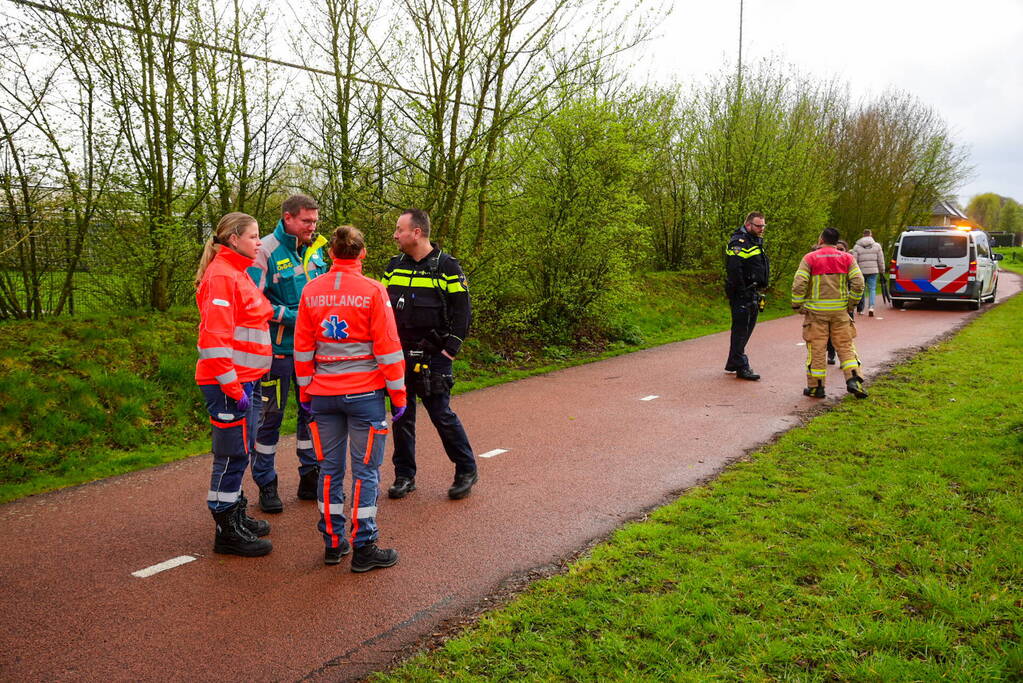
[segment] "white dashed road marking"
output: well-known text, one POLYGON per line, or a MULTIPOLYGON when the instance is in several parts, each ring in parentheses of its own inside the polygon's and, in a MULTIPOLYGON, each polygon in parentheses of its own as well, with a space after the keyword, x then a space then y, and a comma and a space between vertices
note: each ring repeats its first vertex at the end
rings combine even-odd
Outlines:
POLYGON ((479 455, 478 457, 483 458, 489 458, 508 452, 508 449, 495 449, 479 455))
POLYGON ((640 399, 642 401, 650 401, 659 398, 659 396, 657 395, 649 395, 640 399))
POLYGON ((132 576, 140 578, 146 578, 166 570, 168 570, 188 563, 198 559, 189 555, 182 555, 137 571, 132 572, 132 576))

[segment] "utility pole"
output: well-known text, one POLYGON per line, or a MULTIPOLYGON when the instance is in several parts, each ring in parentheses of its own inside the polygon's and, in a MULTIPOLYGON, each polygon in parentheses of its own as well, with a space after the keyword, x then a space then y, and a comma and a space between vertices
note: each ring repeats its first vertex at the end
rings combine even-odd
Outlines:
POLYGON ((739 27, 738 58, 738 83, 741 88, 742 62, 743 32, 744 0, 740 0, 739 27))

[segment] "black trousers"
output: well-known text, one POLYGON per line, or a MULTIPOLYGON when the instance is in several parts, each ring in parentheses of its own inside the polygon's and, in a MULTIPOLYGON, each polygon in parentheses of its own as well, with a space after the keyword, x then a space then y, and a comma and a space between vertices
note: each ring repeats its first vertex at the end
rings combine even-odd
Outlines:
MULTIPOLYGON (((424 396, 419 390, 419 383, 414 371, 416 360, 412 360, 405 354, 406 372, 405 378, 408 400, 406 414, 392 424, 394 447, 392 459, 396 477, 416 477, 416 397, 421 401, 438 433, 447 456, 455 466, 456 474, 466 474, 476 471, 476 461, 466 433, 460 420, 450 407, 450 387, 445 385, 441 391, 436 391, 424 396)), ((452 361, 439 354, 429 360, 434 383, 439 382, 442 376, 450 376, 452 371, 452 361)))
POLYGON ((745 348, 751 336, 756 323, 759 312, 759 303, 757 294, 735 297, 730 299, 731 315, 731 329, 729 353, 725 368, 729 371, 736 371, 749 367, 749 362, 745 352, 745 348))

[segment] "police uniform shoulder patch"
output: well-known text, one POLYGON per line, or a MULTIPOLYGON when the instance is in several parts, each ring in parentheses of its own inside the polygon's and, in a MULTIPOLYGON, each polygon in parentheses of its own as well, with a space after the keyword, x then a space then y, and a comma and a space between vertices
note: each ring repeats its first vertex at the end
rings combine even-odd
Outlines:
POLYGON ((738 246, 733 246, 731 250, 732 252, 733 253, 737 255, 741 253, 741 248, 738 246))

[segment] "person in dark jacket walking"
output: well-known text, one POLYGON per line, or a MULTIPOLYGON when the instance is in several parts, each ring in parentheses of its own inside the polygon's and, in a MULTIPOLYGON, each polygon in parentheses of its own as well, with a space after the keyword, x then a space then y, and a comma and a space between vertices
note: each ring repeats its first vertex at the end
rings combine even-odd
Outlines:
POLYGON ((726 372, 735 372, 739 379, 758 381, 761 377, 751 369, 745 348, 755 327, 758 315, 764 304, 764 298, 760 291, 767 287, 769 280, 769 260, 764 250, 762 237, 766 226, 764 215, 756 211, 748 214, 743 225, 734 231, 729 240, 726 250, 726 274, 725 289, 730 305, 732 322, 729 353, 725 368, 726 372))
POLYGON ((454 383, 452 368, 453 361, 467 335, 471 319, 471 304, 465 276, 456 260, 430 241, 430 218, 424 210, 414 208, 403 211, 397 221, 394 238, 402 253, 390 260, 383 278, 394 312, 405 358, 408 401, 405 415, 393 423, 395 480, 388 492, 389 498, 402 498, 416 489, 415 479, 416 397, 421 400, 437 430, 447 456, 455 466, 454 482, 447 492, 451 500, 467 497, 478 478, 476 460, 461 421, 450 407, 450 391, 454 383))

